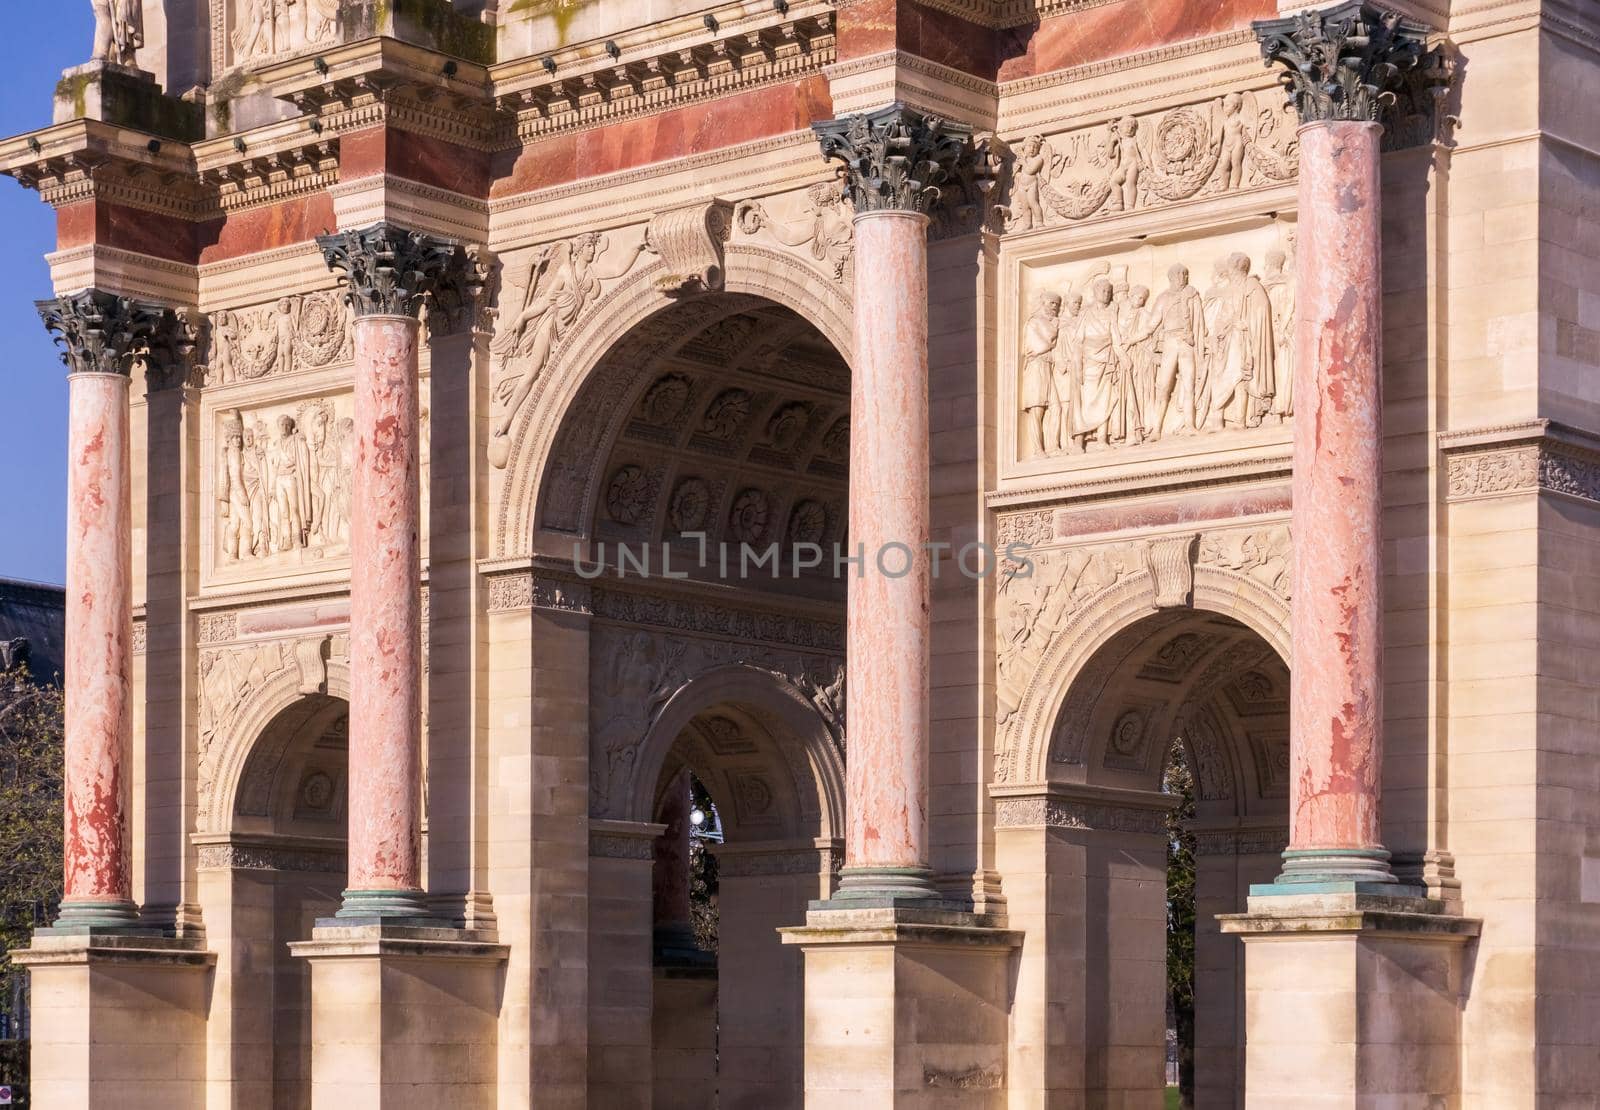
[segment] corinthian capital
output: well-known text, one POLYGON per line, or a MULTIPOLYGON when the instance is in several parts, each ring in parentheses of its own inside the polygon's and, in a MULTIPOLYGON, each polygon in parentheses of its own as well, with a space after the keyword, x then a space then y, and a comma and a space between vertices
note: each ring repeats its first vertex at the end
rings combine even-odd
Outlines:
POLYGON ((1267 65, 1283 65, 1280 78, 1303 123, 1330 121, 1377 121, 1383 108, 1394 100, 1394 91, 1402 72, 1415 66, 1425 51, 1426 27, 1358 0, 1325 9, 1305 11, 1286 18, 1253 23, 1267 65))
POLYGON ((36 302, 36 306, 45 326, 62 350, 61 359, 72 373, 93 372, 130 375, 135 360, 147 351, 166 310, 162 306, 94 289, 89 289, 68 296, 36 302))
POLYGON ((453 241, 380 222, 367 228, 318 237, 317 241, 330 269, 342 274, 346 300, 356 316, 380 315, 401 316, 413 315, 422 301, 438 289, 439 282, 460 263, 461 246, 453 241))
POLYGON ((960 162, 973 157, 970 127, 923 115, 898 103, 875 111, 813 124, 825 158, 842 161, 845 193, 857 213, 878 211, 932 212, 945 191, 941 186, 952 180, 960 162))

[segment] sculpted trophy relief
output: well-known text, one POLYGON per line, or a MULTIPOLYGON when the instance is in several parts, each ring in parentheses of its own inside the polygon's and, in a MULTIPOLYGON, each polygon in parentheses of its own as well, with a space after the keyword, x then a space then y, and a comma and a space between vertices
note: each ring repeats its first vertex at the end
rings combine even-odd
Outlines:
POLYGON ((1034 293, 1019 350, 1020 458, 1028 459, 1155 443, 1161 439, 1287 423, 1292 414, 1293 281, 1287 272, 1292 241, 1266 251, 1260 274, 1246 251, 1226 251, 1215 259, 1205 289, 1193 285, 1190 266, 1176 261, 1165 267, 1165 287, 1152 299, 1150 287, 1132 282, 1129 265, 1099 260, 1064 288, 1047 288, 1034 293))
POLYGON ((93 55, 95 60, 128 67, 136 66, 136 53, 143 44, 142 0, 91 0, 95 20, 93 55))

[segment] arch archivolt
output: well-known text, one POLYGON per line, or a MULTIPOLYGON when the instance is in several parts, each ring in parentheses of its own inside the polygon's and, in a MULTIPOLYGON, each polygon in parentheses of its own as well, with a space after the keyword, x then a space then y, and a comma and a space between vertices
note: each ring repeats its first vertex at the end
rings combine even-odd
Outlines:
MULTIPOLYGON (((301 722, 279 722, 281 715, 303 714, 307 721, 327 706, 327 697, 349 700, 348 634, 336 634, 261 641, 203 649, 200 655, 199 731, 196 833, 225 833, 231 831, 237 801, 242 790, 247 766, 251 764, 260 744, 291 740, 301 722), (289 726, 269 730, 275 722, 289 726)), ((277 765, 274 758, 263 758, 261 765, 277 765)))
MULTIPOLYGON (((1227 617, 1258 635, 1285 664, 1290 660, 1289 613, 1291 550, 1288 520, 1281 519, 1180 534, 1031 551, 1032 574, 1011 574, 1002 580, 997 609, 997 749, 994 779, 1003 784, 1043 784, 1052 777, 1051 764, 1083 764, 1088 757, 1083 740, 1094 694, 1119 670, 1128 666, 1138 645, 1117 635, 1161 613, 1174 624, 1196 611, 1227 617)), ((1192 692, 1183 705, 1193 708, 1197 700, 1192 692)))
POLYGON ((844 779, 844 664, 841 655, 768 644, 739 643, 655 629, 597 624, 591 639, 590 811, 594 818, 647 822, 654 820, 659 782, 670 757, 685 762, 701 776, 722 774, 731 786, 732 800, 746 818, 764 816, 749 800, 765 794, 774 801, 773 816, 783 817, 773 832, 819 818, 824 835, 836 835, 842 827, 844 779))
MULTIPOLYGON (((494 362, 495 426, 506 430, 491 443, 491 461, 505 472, 499 488, 494 540, 497 555, 528 554, 537 528, 582 534, 588 518, 583 509, 593 502, 607 446, 614 441, 638 398, 651 382, 649 366, 679 341, 755 303, 772 302, 792 310, 813 326, 849 362, 852 313, 847 285, 840 277, 848 262, 849 231, 813 218, 809 236, 791 232, 795 221, 775 221, 758 205, 746 201, 728 221, 727 239, 705 249, 719 261, 709 285, 683 282, 685 267, 666 257, 632 268, 611 282, 597 276, 580 297, 573 316, 555 335, 542 367, 504 352, 505 335, 497 338, 494 362)), ((604 266, 609 257, 659 250, 659 217, 649 225, 608 233, 596 265, 604 266)), ((507 328, 515 293, 501 296, 500 327, 507 328)), ((536 282, 539 254, 526 281, 536 282)))

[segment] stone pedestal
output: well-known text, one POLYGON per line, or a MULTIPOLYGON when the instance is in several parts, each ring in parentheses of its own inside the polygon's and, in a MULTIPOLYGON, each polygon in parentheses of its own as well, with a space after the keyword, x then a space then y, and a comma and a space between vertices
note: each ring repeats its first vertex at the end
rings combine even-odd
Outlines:
POLYGON ((78 119, 88 119, 137 129, 184 142, 200 139, 204 134, 204 114, 201 106, 164 93, 153 74, 139 69, 96 60, 64 71, 55 91, 52 122, 59 124, 78 119))
POLYGON ((1246 1106, 1253 1110, 1289 1106, 1317 1110, 1394 1106, 1424 1110, 1456 1104, 1459 1092, 1459 1025, 1465 945, 1480 929, 1477 921, 1443 913, 1442 903, 1422 898, 1340 893, 1251 897, 1246 913, 1219 917, 1223 931, 1243 938, 1246 964, 1246 1106))
POLYGON ((311 940, 289 945, 294 956, 307 960, 311 966, 312 1110, 371 1110, 433 1106, 490 1109, 495 1103, 498 1006, 508 949, 470 931, 385 925, 318 926, 311 940))
POLYGON ((809 912, 806 926, 781 930, 785 943, 801 946, 805 965, 805 1105, 816 1110, 941 1107, 1000 1108, 1006 1104, 1006 1064, 1012 955, 1022 936, 976 915, 903 907, 878 909, 822 909, 809 912))
POLYGON ((29 949, 12 953, 13 962, 30 970, 32 1035, 31 1058, 32 1105, 51 1110, 89 1110, 108 1106, 124 1110, 199 1110, 204 1105, 206 1024, 211 970, 215 957, 197 941, 155 937, 51 935, 42 930, 29 949))

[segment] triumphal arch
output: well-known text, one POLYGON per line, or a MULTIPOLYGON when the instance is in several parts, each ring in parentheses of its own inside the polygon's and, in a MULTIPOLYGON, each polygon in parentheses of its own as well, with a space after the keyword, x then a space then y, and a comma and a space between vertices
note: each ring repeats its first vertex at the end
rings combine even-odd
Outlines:
POLYGON ((1600 420, 1599 13, 1588 0, 1392 0, 1392 8, 1244 0, 96 0, 93 54, 56 87, 54 123, 0 145, 0 168, 54 207, 60 235, 40 309, 70 373, 65 901, 31 948, 34 1105, 63 1108, 652 1107, 1160 1107, 1173 1025, 1183 1085, 1199 1107, 1571 1107, 1600 1091, 1600 420), (1181 841, 1193 860, 1193 1020, 1168 1020, 1169 858, 1181 841), (713 909, 715 952, 692 930, 713 909))

